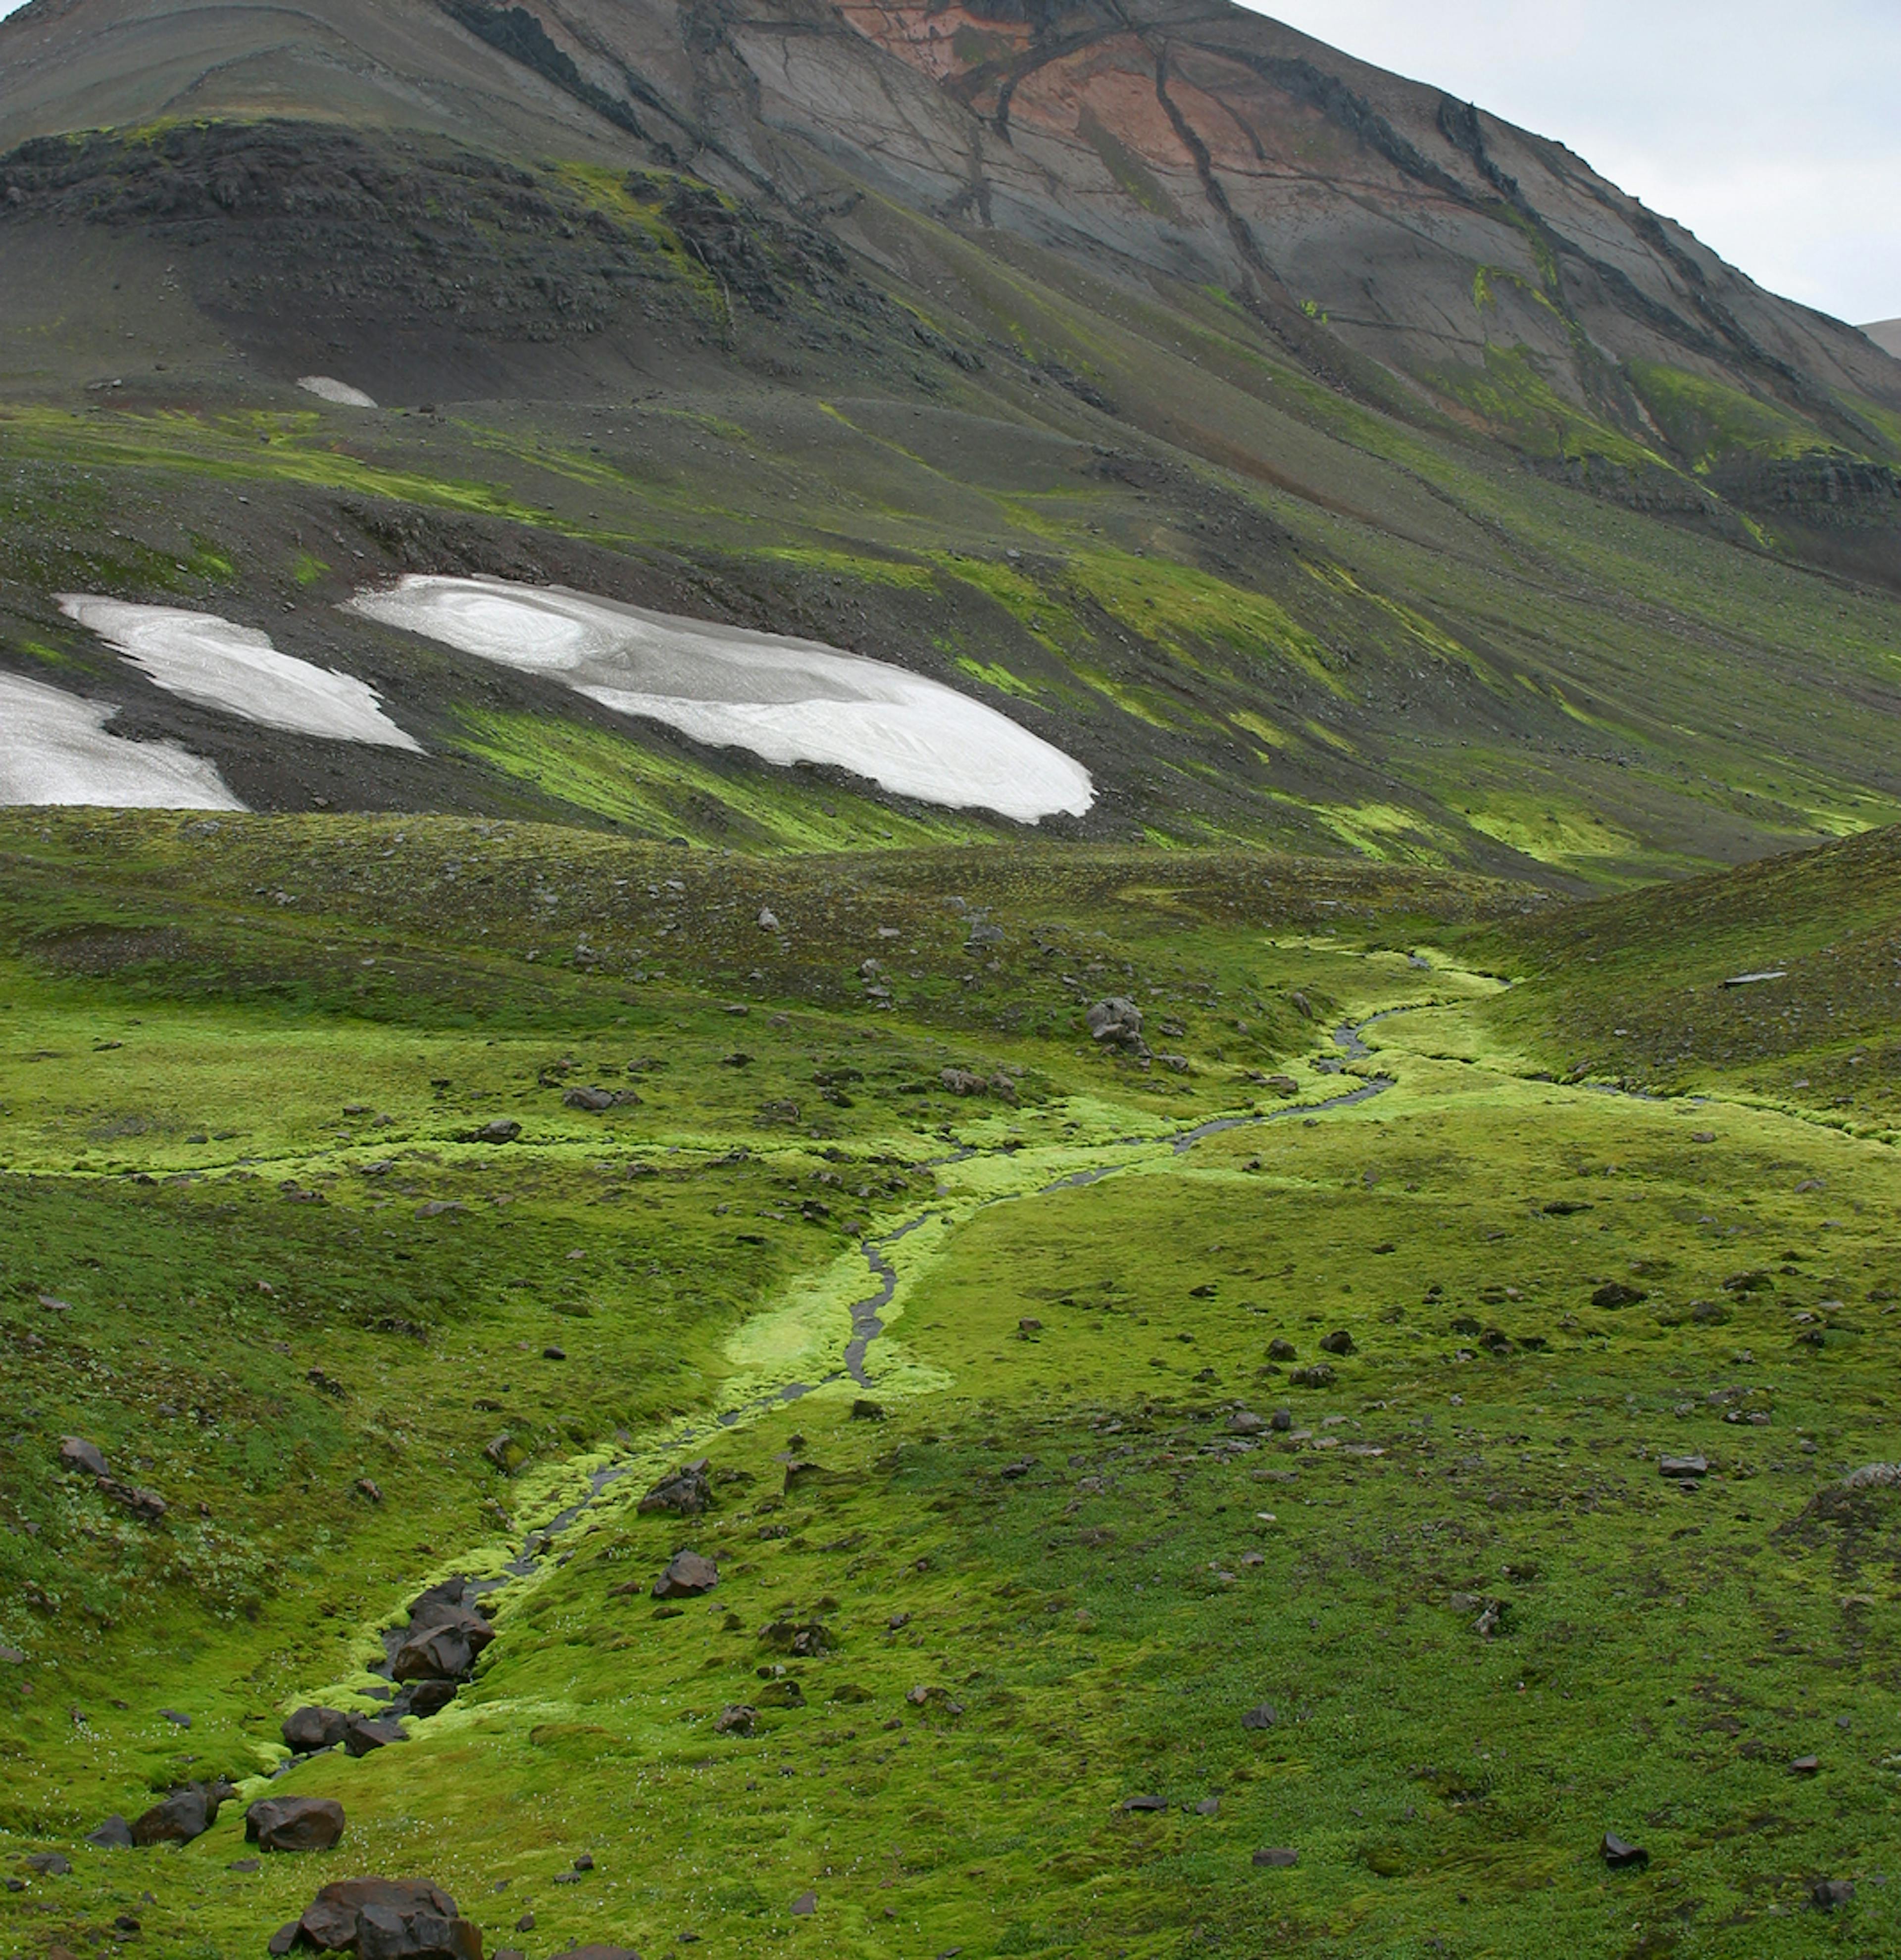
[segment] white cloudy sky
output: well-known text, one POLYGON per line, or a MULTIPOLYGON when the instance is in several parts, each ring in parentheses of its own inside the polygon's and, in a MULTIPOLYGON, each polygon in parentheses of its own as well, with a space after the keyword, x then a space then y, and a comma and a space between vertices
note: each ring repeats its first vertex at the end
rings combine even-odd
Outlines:
POLYGON ((1678 219, 1763 285, 1858 323, 1901 316, 1901 0, 1248 0, 1258 10, 1378 65, 1438 84, 1510 120, 1560 140, 1652 208, 1678 219))
MULTIPOLYGON (((1901 316, 1901 0, 1251 0, 1260 10, 1369 61, 1438 84, 1512 120, 1562 140, 1652 208, 1674 217, 1765 285, 1858 323, 1901 316)), ((17 10, 22 0, 0 0, 0 16, 17 10)))

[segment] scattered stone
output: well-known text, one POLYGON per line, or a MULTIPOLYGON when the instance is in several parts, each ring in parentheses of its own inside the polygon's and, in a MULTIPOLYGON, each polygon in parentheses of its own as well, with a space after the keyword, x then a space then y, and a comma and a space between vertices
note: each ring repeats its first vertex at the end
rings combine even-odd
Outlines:
POLYGON ((96 1485, 101 1494, 117 1504, 132 1516, 144 1522, 157 1522, 166 1516, 168 1507, 164 1498, 150 1490, 127 1485, 107 1475, 96 1478, 96 1485))
POLYGON ((221 1783, 180 1786, 138 1818, 131 1826, 131 1840, 136 1847, 145 1847, 165 1842, 189 1843, 215 1825, 221 1802, 232 1793, 229 1784, 221 1783))
POLYGON ((1245 1409, 1237 1411, 1231 1416, 1228 1427, 1232 1433, 1244 1436, 1254 1436, 1268 1431, 1270 1427, 1269 1420, 1245 1409))
POLYGON ((1295 1850, 1283 1847, 1257 1848, 1252 1855, 1252 1863, 1257 1869, 1290 1869, 1298 1866, 1299 1855, 1295 1850))
POLYGON ((1277 1711, 1272 1704, 1262 1704, 1245 1712, 1241 1717, 1241 1725, 1245 1730, 1262 1731, 1273 1728, 1277 1721, 1277 1711))
POLYGON ((371 1478, 365 1477, 358 1480, 353 1488, 356 1493, 373 1504, 380 1505, 383 1501, 383 1494, 379 1485, 371 1478))
POLYGON ((815 1913, 818 1903, 815 1891, 807 1890, 793 1902, 791 1911, 795 1916, 811 1916, 815 1913))
POLYGON ((768 908, 762 908, 758 914, 757 924, 761 931, 777 932, 780 928, 780 922, 774 913, 768 908))
POLYGON ((255 1874, 262 1869, 261 1860, 253 1857, 229 1862, 225 1868, 227 1871, 245 1875, 255 1874))
POLYGON ((1293 1426, 1293 1417, 1291 1410, 1283 1407, 1273 1411, 1269 1420, 1271 1430, 1279 1434, 1290 1432, 1293 1426))
POLYGON ((507 1119, 498 1119, 486 1124, 468 1135, 466 1141, 493 1145, 507 1144, 517 1140, 522 1134, 522 1125, 517 1122, 507 1119))
POLYGON ((661 1599, 696 1597, 712 1591, 719 1583, 719 1573, 716 1562, 690 1550, 677 1554, 652 1587, 652 1596, 661 1599))
POLYGON ((642 1498, 637 1509, 643 1516, 665 1511, 682 1516, 696 1516, 707 1509, 713 1498, 707 1474, 709 1460, 704 1458, 684 1465, 667 1475, 642 1498))
POLYGON ((1337 1330, 1324 1335, 1318 1344, 1321 1351, 1339 1357, 1345 1357, 1356 1352, 1355 1344, 1349 1333, 1344 1330, 1337 1330))
POLYGON ((374 1719, 354 1715, 348 1721, 342 1741, 345 1753, 354 1760, 382 1748, 406 1739, 399 1720, 389 1718, 374 1719))
POLYGON ((980 1096, 986 1093, 988 1085, 984 1077, 965 1069, 956 1067, 947 1067, 940 1072, 940 1081, 943 1087, 951 1093, 962 1097, 980 1096))
POLYGON ((542 1349, 542 1359, 552 1361, 563 1362, 567 1358, 566 1351, 557 1345, 549 1344, 542 1349))
POLYGON ((1544 1215, 1560 1218, 1572 1217, 1590 1212, 1594 1208, 1588 1201, 1571 1200, 1559 1200, 1546 1204, 1542 1208, 1544 1215))
POLYGON ((1811 1777, 1819 1774, 1821 1767, 1820 1758, 1811 1755, 1796 1758, 1790 1764, 1791 1774, 1804 1777, 1811 1777))
POLYGON ((165 1709, 159 1711, 161 1718, 183 1729, 189 1729, 192 1725, 192 1718, 188 1714, 174 1710, 165 1709))
POLYGON ((1818 1911, 1831 1911, 1852 1903, 1855 1898, 1856 1888, 1852 1881, 1838 1879, 1817 1879, 1810 1888, 1810 1898, 1818 1911))
POLYGON ((505 1475, 511 1475, 527 1461, 528 1453, 514 1439, 511 1433, 505 1431, 498 1434, 484 1446, 483 1454, 486 1459, 505 1475))
POLYGON ((1147 1813, 1164 1812, 1168 1808, 1165 1796, 1153 1793, 1143 1793, 1125 1798, 1117 1807, 1124 1813, 1147 1813))
POLYGON ((332 1747, 342 1740, 351 1717, 342 1711, 324 1707, 307 1706, 296 1710, 283 1723, 281 1733, 285 1746, 294 1754, 305 1755, 332 1747))
POLYGON ((1482 1639, 1489 1640, 1495 1637, 1502 1628, 1507 1608, 1505 1602, 1495 1599, 1486 1600, 1474 1624, 1473 1631, 1482 1639))
POLYGON ((597 1086, 571 1087, 563 1096, 564 1106, 594 1113, 603 1112, 615 1106, 614 1093, 597 1086))
POLYGON ((1211 1817, 1219 1814, 1220 1801, 1218 1796, 1211 1796, 1200 1800, 1194 1806, 1195 1814, 1205 1817, 1211 1817))
POLYGON ((1607 1832, 1602 1839, 1600 1849, 1603 1860, 1610 1869, 1619 1870, 1647 1866, 1650 1858, 1647 1850, 1626 1841, 1614 1834, 1607 1832))
POLYGON ((758 1693, 757 1704, 762 1709, 799 1709, 806 1706, 802 1685, 796 1679, 788 1678, 768 1682, 758 1693))
POLYGON ((106 1459, 97 1446, 86 1439, 70 1436, 62 1438, 59 1451, 59 1461, 64 1468, 100 1479, 110 1475, 106 1459))
POLYGON ((1288 1378, 1292 1386, 1314 1389, 1323 1389, 1332 1386, 1337 1379, 1336 1372, 1329 1364, 1316 1363, 1293 1370, 1288 1378))
POLYGON ((1665 1456, 1659 1460, 1658 1474, 1666 1479, 1685 1480, 1700 1478, 1708 1475, 1710 1467, 1707 1459, 1700 1455, 1677 1456, 1665 1456))
POLYGON ((860 1398, 854 1400, 851 1410, 852 1418, 857 1421, 882 1421, 886 1419, 887 1412, 882 1405, 873 1400, 860 1398))
POLYGON ((297 1852, 329 1850, 334 1847, 345 1832, 345 1817, 342 1804, 329 1799, 294 1796, 263 1799, 252 1804, 246 1812, 246 1838, 266 1852, 297 1852))
POLYGON ((1026 1458, 1019 1459, 1003 1466, 997 1474, 1004 1481, 1019 1481, 1038 1466, 1038 1459, 1026 1458))
POLYGON ((1613 1281, 1601 1286, 1591 1295, 1591 1303, 1600 1309, 1615 1310, 1642 1304, 1649 1297, 1645 1290, 1621 1282, 1613 1281))
POLYGON ((115 1815, 110 1817, 93 1831, 87 1834, 86 1841, 101 1849, 133 1849, 135 1841, 130 1825, 122 1816, 115 1815))
POLYGON ((478 1656, 494 1638, 494 1631, 485 1618, 466 1604, 466 1583, 458 1577, 430 1588, 412 1605, 408 1627, 393 1658, 393 1677, 398 1681, 459 1681, 467 1677, 478 1656))
POLYGON ((572 1869, 577 1873, 591 1873, 596 1868, 595 1861, 591 1853, 583 1852, 574 1859, 572 1869))
POLYGON ((1120 1048, 1137 1055, 1146 1055, 1148 1052, 1142 1037, 1143 1011, 1133 1001, 1124 997, 1113 997, 1095 1003, 1087 1010, 1086 1022, 1091 1037, 1096 1043, 1120 1048))
POLYGON ((1851 1491, 1863 1491, 1901 1487, 1901 1465, 1876 1462, 1857 1469, 1844 1480, 1843 1488, 1851 1491))
POLYGON ((270 1943, 273 1954, 285 1954, 300 1947, 329 1952, 349 1951, 364 1960, 481 1960, 482 1939, 475 1924, 460 1917, 453 1898, 428 1882, 365 1878, 325 1885, 294 1926, 284 1930, 270 1943))
POLYGON ((0 1645, 0 1665, 13 1666, 24 1666, 28 1657, 24 1650, 8 1646, 0 1645))
POLYGON ((1043 1324, 1040 1319, 1032 1317, 1020 1318, 1018 1324, 1017 1335, 1019 1338, 1027 1341, 1043 1331, 1043 1324))
POLYGON ((750 1704, 727 1704, 716 1719, 714 1727, 717 1735, 749 1737, 755 1733, 758 1720, 758 1710, 750 1704))
MULTIPOLYGON (((641 1960, 641 1955, 634 1949, 616 1945, 591 1943, 569 1949, 552 1957, 552 1960, 641 1960)), ((502 1960, 502 1955, 498 1954, 495 1960, 502 1960)))
POLYGON ((458 1691, 456 1682, 440 1680, 424 1680, 415 1682, 396 1706, 405 1708, 407 1712, 422 1720, 433 1717, 455 1701, 458 1691))
POLYGON ((61 1877, 71 1875, 73 1869, 70 1860, 59 1853, 40 1853, 29 1855, 24 1862, 29 1868, 43 1876, 61 1877))
POLYGON ((1269 1343, 1267 1353, 1270 1360, 1282 1363, 1289 1362, 1298 1359, 1298 1350, 1293 1344, 1283 1338, 1276 1338, 1269 1343))

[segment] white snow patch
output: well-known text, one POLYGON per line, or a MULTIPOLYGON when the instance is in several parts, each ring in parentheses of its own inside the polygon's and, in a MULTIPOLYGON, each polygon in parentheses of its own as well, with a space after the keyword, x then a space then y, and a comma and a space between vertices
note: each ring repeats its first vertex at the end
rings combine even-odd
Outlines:
POLYGON ((313 375, 300 377, 296 385, 300 389, 333 404, 366 409, 376 409, 379 404, 368 394, 334 377, 313 375))
POLYGON ((374 690, 359 679, 276 651, 268 635, 214 616, 78 594, 62 594, 59 602, 66 615, 113 645, 161 688, 200 705, 227 712, 257 724, 295 733, 421 752, 421 744, 383 714, 374 690))
POLYGON ((709 746, 742 747, 771 762, 835 764, 876 781, 888 791, 944 807, 986 808, 1026 823, 1056 813, 1082 815, 1095 801, 1091 775, 1080 764, 994 710, 933 681, 895 667, 813 643, 647 610, 558 587, 539 589, 492 578, 408 576, 389 591, 359 593, 348 606, 364 616, 437 639, 478 658, 555 679, 616 711, 656 719, 709 746))
POLYGON ((137 743, 113 737, 106 729, 117 706, 78 698, 59 689, 17 676, 0 673, 0 805, 56 805, 242 810, 246 807, 225 786, 215 764, 169 743, 137 743))

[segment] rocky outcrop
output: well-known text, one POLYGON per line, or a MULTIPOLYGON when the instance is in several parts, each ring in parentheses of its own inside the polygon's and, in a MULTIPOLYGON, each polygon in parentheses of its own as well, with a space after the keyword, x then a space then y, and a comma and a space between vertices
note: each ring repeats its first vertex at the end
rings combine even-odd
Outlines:
POLYGON ((269 1943, 269 1952, 278 1957, 299 1950, 355 1953, 363 1960, 482 1960, 482 1935, 474 1923, 460 1917, 454 1898, 429 1882, 365 1878, 326 1885, 298 1920, 281 1930, 269 1943))
POLYGON ((342 1805, 332 1799, 294 1796, 263 1799, 250 1805, 246 1813, 246 1839, 266 1851, 291 1852, 329 1850, 339 1841, 346 1825, 342 1805))

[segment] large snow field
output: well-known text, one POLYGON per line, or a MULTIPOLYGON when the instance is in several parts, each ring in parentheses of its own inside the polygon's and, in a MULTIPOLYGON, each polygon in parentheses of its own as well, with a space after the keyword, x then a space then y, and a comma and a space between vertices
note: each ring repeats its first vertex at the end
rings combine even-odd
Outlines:
POLYGON ((814 643, 651 611, 561 588, 534 587, 496 579, 412 574, 389 590, 360 592, 348 606, 364 616, 435 638, 475 657, 556 679, 613 711, 655 719, 708 746, 741 747, 770 762, 835 764, 876 781, 888 791, 945 807, 984 808, 1028 823, 1056 813, 1082 815, 1095 800, 1092 777, 1080 764, 994 710, 921 675, 814 643))
POLYGON ((78 698, 52 686, 14 675, 0 674, 0 805, 59 805, 241 810, 246 807, 226 787, 215 765, 169 743, 137 743, 116 737, 106 731, 116 706, 78 698))
POLYGON ((208 614, 75 594, 62 594, 59 602, 65 614, 115 647, 161 689, 202 706, 227 712, 256 724, 294 733, 421 752, 421 745, 383 713, 375 692, 362 681, 277 651, 267 635, 208 614))

